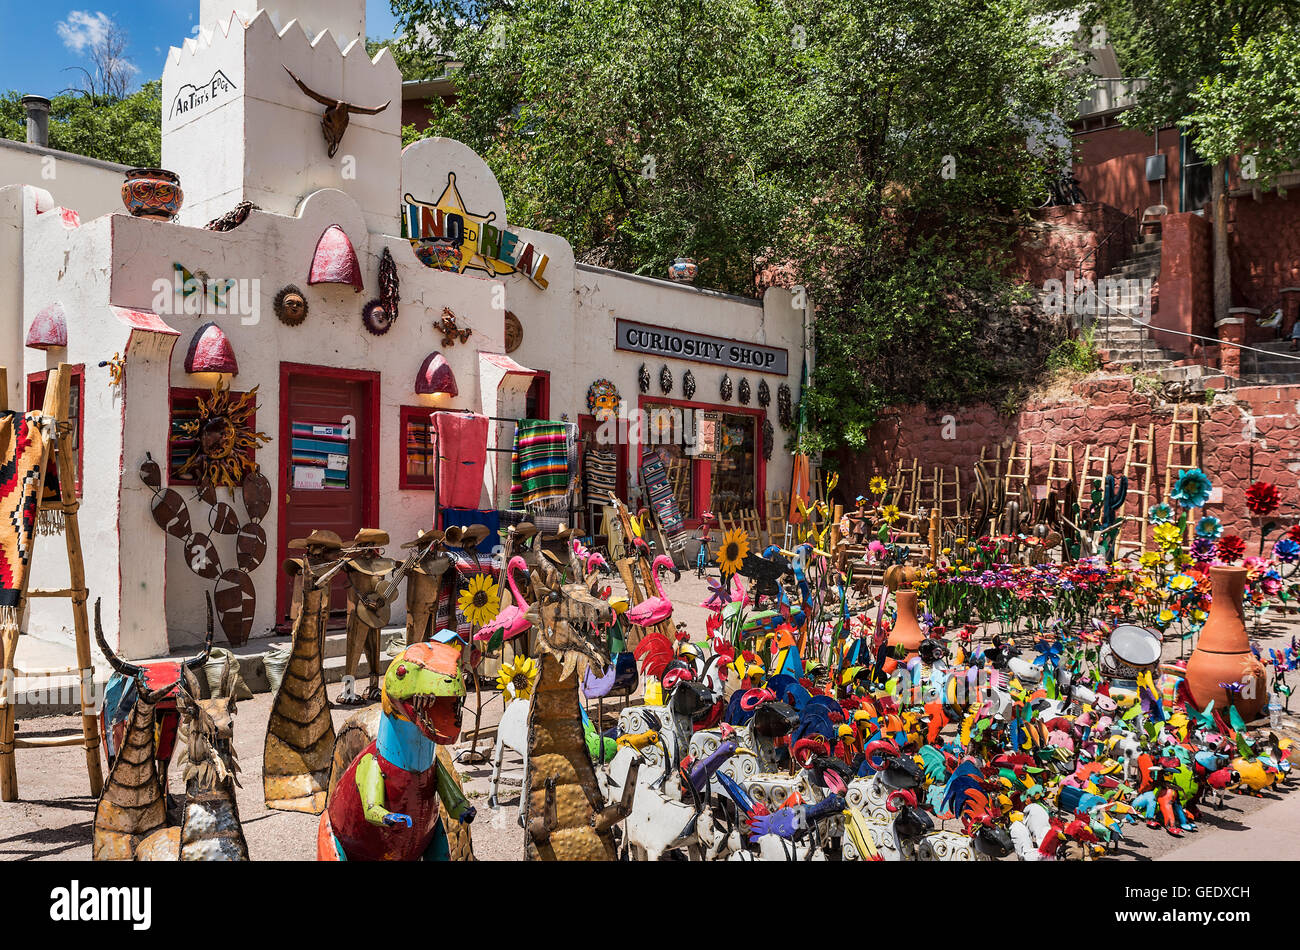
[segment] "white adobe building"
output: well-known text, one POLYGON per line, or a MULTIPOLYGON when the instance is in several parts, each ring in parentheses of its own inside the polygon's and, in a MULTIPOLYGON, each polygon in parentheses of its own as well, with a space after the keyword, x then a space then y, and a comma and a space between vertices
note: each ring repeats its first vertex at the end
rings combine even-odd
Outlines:
MULTIPOLYGON (((10 406, 23 407, 49 368, 63 361, 76 366, 82 524, 90 597, 103 599, 107 639, 126 657, 154 656, 196 643, 204 626, 203 595, 213 584, 191 571, 187 552, 156 525, 138 468, 150 455, 187 502, 198 531, 210 509, 173 471, 174 425, 217 381, 242 394, 257 387, 255 427, 271 437, 255 456, 272 489, 272 508, 262 521, 269 551, 253 572, 253 637, 265 636, 288 615, 288 586, 280 569, 290 539, 327 526, 347 539, 360 527, 382 527, 397 546, 440 518, 433 481, 412 470, 407 443, 434 410, 466 409, 498 419, 564 418, 594 429, 586 398, 593 382, 608 379, 630 405, 716 409, 737 440, 726 464, 686 460, 682 499, 687 526, 703 510, 753 489, 747 506, 764 511, 764 492, 789 491, 792 462, 778 418, 778 388, 785 383, 796 403, 805 351, 805 314, 785 291, 770 290, 761 302, 577 264, 571 246, 560 236, 507 226, 505 203, 493 173, 471 149, 452 140, 428 139, 402 150, 400 128, 401 77, 388 52, 366 56, 364 0, 202 0, 200 34, 170 52, 163 78, 163 166, 178 174, 186 199, 174 223, 133 217, 120 205, 118 169, 66 156, 53 180, 40 174, 49 149, 0 146, 0 362, 9 368, 10 406), (412 204, 461 209, 467 232, 489 236, 488 253, 462 256, 459 272, 424 265, 404 235, 412 204), (294 423, 345 430, 341 484, 319 485, 297 475, 292 452, 294 423), (381 336, 363 327, 362 308, 379 295, 379 260, 388 250, 400 284, 400 315, 381 336), (320 124, 324 107, 300 90, 287 69, 312 90, 362 107, 393 106, 377 114, 352 114, 336 156, 330 158, 320 124), (438 354, 454 375, 456 394, 417 394, 416 379, 438 354), (278 319, 274 299, 292 284, 310 308, 295 326, 278 319), (233 231, 203 228, 243 200, 259 206, 233 231), (346 257, 326 253, 341 231, 355 253, 362 288, 346 282, 346 257), (765 380, 771 404, 718 395, 723 378, 754 393, 765 380), (437 323, 450 313, 471 336, 446 347, 437 323), (42 343, 40 329, 61 315, 67 345, 42 343), (204 372, 211 353, 234 356, 238 372, 204 372), (776 429, 770 461, 761 452, 764 419, 776 429), (647 394, 637 384, 643 364, 653 378, 647 394), (109 380, 114 357, 122 362, 121 384, 109 380), (220 329, 196 343, 196 333, 212 322, 220 329), (184 275, 206 275, 206 285, 182 284, 184 275), (660 391, 662 367, 672 375, 668 393, 660 391), (689 398, 683 388, 689 370, 697 387, 689 398)), ((45 639, 72 639, 66 605, 36 600, 23 629, 45 639)), ((508 508, 510 455, 490 452, 479 507, 508 508)), ((31 583, 42 588, 67 584, 60 543, 39 542, 31 583)), ((620 445, 620 492, 636 492, 639 445, 620 445)), ((494 421, 488 445, 509 450, 514 427, 494 421)), ((234 539, 211 533, 223 565, 235 565, 234 539)), ((243 515, 240 499, 219 493, 243 515)))

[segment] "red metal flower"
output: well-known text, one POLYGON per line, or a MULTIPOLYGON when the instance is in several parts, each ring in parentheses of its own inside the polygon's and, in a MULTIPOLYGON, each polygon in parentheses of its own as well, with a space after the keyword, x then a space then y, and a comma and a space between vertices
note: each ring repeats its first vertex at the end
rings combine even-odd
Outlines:
POLYGON ((1245 549, 1245 542, 1240 537, 1233 535, 1225 535, 1218 539, 1216 546, 1216 553, 1221 560, 1230 563, 1239 559, 1243 556, 1245 549))
POLYGON ((1286 537, 1295 541, 1300 542, 1300 524, 1290 527, 1286 532, 1286 537))
POLYGON ((1261 517, 1269 515, 1277 509, 1281 500, 1279 492, 1275 484, 1262 481, 1257 481, 1249 486, 1246 491, 1246 503, 1249 510, 1254 514, 1261 517))

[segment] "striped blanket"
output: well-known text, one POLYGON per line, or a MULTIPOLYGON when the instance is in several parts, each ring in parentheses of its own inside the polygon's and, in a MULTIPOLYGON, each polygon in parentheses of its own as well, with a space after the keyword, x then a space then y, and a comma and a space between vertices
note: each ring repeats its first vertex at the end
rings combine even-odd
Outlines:
POLYGON ((566 506, 570 485, 571 425, 563 422, 524 419, 518 422, 512 460, 511 508, 557 508, 566 506))
POLYGON ((0 607, 15 608, 18 604, 31 558, 41 491, 39 468, 45 444, 45 437, 40 426, 41 413, 2 412, 0 416, 0 515, 0 592, 0 607))

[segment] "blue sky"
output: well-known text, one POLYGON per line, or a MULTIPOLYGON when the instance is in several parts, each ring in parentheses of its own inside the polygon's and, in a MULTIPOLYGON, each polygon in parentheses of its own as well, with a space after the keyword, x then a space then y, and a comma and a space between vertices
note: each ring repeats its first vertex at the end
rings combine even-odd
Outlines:
MULTIPOLYGON (((134 87, 151 78, 160 78, 168 48, 183 41, 195 28, 200 0, 85 0, 70 3, 59 0, 0 0, 0 21, 5 25, 0 35, 0 93, 15 90, 23 94, 53 95, 79 82, 80 74, 67 68, 87 64, 84 47, 109 18, 125 29, 130 41, 127 59, 136 69, 134 87)), ((372 37, 392 37, 395 23, 387 0, 367 0, 367 34, 372 37)))

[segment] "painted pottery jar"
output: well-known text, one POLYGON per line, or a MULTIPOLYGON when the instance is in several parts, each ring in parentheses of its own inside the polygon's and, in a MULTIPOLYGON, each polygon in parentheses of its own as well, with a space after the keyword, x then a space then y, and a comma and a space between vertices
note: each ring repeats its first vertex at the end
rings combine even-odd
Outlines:
POLYGON ((673 263, 669 265, 668 272, 670 279, 676 282, 691 283, 695 278, 699 267, 694 260, 689 258, 677 258, 673 263))
POLYGON ((917 620, 917 594, 913 589, 898 589, 895 593, 897 612, 895 623, 889 633, 888 647, 902 646, 908 653, 909 659, 918 649, 926 637, 917 620))
POLYGON ((1225 711, 1230 703, 1228 692, 1220 683, 1240 683, 1242 687, 1231 701, 1245 720, 1250 721, 1259 715, 1268 699, 1264 668, 1251 652, 1243 607, 1243 595, 1247 572, 1245 567, 1216 565, 1209 568, 1212 590, 1212 601, 1208 617, 1186 668, 1186 683, 1196 706, 1202 710, 1213 700, 1216 710, 1225 711))
POLYGON ((137 168, 127 171, 121 190, 124 205, 133 216, 162 221, 171 221, 181 209, 184 197, 179 178, 175 173, 166 170, 137 168))

